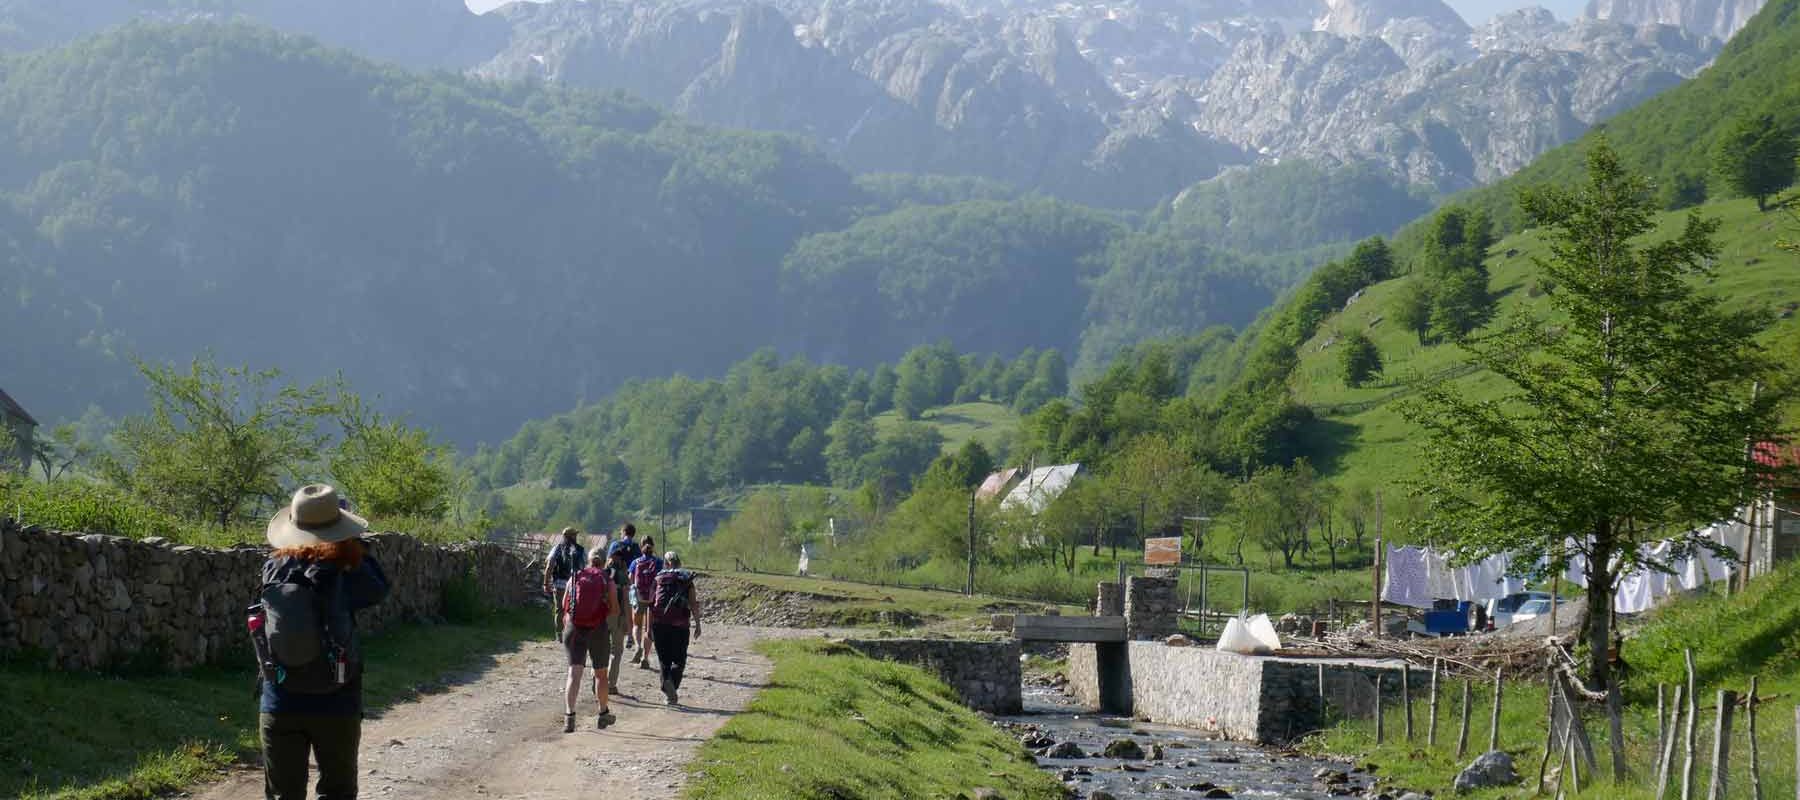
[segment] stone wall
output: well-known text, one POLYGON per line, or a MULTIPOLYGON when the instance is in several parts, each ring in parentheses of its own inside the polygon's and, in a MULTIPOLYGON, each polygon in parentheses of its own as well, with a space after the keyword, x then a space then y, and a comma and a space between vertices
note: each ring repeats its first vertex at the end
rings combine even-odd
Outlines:
POLYGON ((1120 584, 1116 582, 1098 582, 1095 605, 1095 616, 1122 616, 1124 612, 1124 598, 1120 584))
POLYGON ((1147 640, 1162 639, 1178 631, 1179 598, 1176 579, 1164 577, 1132 576, 1127 579, 1124 594, 1124 614, 1127 619, 1127 637, 1134 640, 1147 640))
POLYGON ((908 638, 893 639, 846 640, 844 644, 869 657, 917 666, 932 673, 952 687, 970 708, 996 714, 1016 714, 1022 711, 1022 672, 1020 643, 1015 640, 995 642, 908 638))
MULTIPOLYGON (((224 550, 171 545, 167 542, 17 528, 9 519, 0 521, 0 651, 43 653, 52 667, 91 670, 139 660, 174 670, 247 656, 243 611, 256 599, 266 547, 242 546, 224 550)), ((387 601, 358 615, 359 629, 368 633, 396 623, 443 616, 446 585, 474 571, 479 596, 491 604, 511 607, 527 602, 531 581, 524 563, 509 551, 489 543, 438 547, 397 533, 370 536, 371 550, 390 579, 393 589, 387 601)))
MULTIPOLYGON (((1373 705, 1374 677, 1381 676, 1384 700, 1399 701, 1399 666, 1397 662, 1287 659, 1236 655, 1201 647, 1172 647, 1159 642, 1134 641, 1127 644, 1127 672, 1132 716, 1139 719, 1215 731, 1228 739, 1269 743, 1287 743, 1325 726, 1327 715, 1367 717, 1373 705), (1320 666, 1324 666, 1324 697, 1320 693, 1320 666)), ((1084 703, 1095 708, 1102 706, 1098 645, 1074 644, 1069 648, 1069 690, 1084 703)), ((1422 687, 1415 687, 1415 697, 1423 695, 1422 687)))

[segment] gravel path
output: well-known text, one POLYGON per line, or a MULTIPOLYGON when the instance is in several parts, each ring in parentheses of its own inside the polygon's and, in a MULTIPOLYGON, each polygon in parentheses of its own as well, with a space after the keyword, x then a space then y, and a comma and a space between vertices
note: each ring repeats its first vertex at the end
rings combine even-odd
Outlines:
MULTIPOLYGON (((491 665, 442 692, 390 708, 363 726, 361 795, 366 798, 569 798, 594 795, 617 797, 673 797, 685 783, 684 766, 696 749, 767 684, 771 664, 750 647, 758 639, 818 635, 812 632, 707 625, 704 638, 693 643, 679 706, 667 706, 658 688, 658 672, 626 666, 620 683, 622 694, 610 700, 618 723, 604 731, 595 730, 593 694, 584 692, 576 734, 562 734, 562 691, 567 663, 560 645, 538 641, 496 656, 491 665)), ((204 800, 251 800, 262 797, 261 771, 247 770, 196 794, 204 800)))

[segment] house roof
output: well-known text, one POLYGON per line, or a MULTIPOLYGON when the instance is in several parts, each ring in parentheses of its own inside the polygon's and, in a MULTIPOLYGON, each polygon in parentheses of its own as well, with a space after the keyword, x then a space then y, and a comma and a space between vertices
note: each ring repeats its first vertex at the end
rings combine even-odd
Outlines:
POLYGON ((1039 513, 1069 488, 1082 469, 1081 463, 1036 468, 1008 494, 1001 504, 1002 509, 1023 508, 1033 514, 1039 513))
POLYGON ((1002 496, 1025 471, 1020 468, 1007 468, 988 475, 976 492, 976 499, 981 500, 991 500, 1002 496))
POLYGON ((10 417, 21 420, 28 426, 37 427, 39 423, 21 406, 9 395, 2 389, 0 389, 0 412, 10 417))

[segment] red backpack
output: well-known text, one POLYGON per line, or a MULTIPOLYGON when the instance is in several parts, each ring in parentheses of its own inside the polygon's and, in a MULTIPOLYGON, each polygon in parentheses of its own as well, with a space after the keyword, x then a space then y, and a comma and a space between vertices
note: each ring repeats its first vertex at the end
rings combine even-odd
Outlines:
POLYGON ((616 588, 606 570, 590 567, 579 571, 570 581, 566 602, 572 625, 578 628, 591 629, 604 625, 611 613, 611 604, 616 588))

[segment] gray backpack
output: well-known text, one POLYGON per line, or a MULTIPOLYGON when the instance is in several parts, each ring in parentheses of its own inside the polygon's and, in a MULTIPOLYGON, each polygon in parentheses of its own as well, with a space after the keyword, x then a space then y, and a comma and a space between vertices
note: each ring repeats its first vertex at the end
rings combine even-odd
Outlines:
POLYGON ((330 693, 342 688, 361 671, 361 657, 353 639, 339 581, 333 580, 323 589, 309 583, 289 582, 266 586, 261 595, 261 604, 265 617, 263 629, 267 640, 267 661, 275 666, 275 682, 286 691, 309 694, 330 693))

